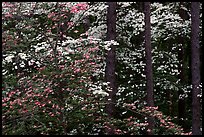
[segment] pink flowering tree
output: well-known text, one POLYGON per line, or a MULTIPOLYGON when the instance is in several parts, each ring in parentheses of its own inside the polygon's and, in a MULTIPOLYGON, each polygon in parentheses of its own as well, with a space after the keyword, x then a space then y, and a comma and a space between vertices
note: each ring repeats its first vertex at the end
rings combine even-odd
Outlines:
POLYGON ((92 37, 87 38, 86 33, 82 36, 76 35, 71 35, 77 33, 82 34, 83 30, 76 30, 77 26, 80 26, 80 20, 77 22, 72 21, 73 18, 82 16, 88 5, 85 3, 80 3, 72 5, 69 3, 2 3, 4 16, 3 17, 3 47, 4 51, 3 68, 5 72, 3 78, 3 95, 2 99, 3 121, 3 126, 4 134, 18 134, 22 131, 22 134, 68 134, 75 128, 81 132, 84 123, 88 121, 94 122, 93 115, 97 114, 96 118, 100 116, 95 109, 99 109, 94 104, 99 103, 95 99, 107 94, 102 92, 94 92, 98 87, 93 84, 92 75, 99 71, 101 66, 100 64, 103 60, 103 51, 98 40, 94 40, 92 37), (30 6, 30 9, 26 9, 26 6, 30 6), (79 125, 81 123, 81 129, 79 125))

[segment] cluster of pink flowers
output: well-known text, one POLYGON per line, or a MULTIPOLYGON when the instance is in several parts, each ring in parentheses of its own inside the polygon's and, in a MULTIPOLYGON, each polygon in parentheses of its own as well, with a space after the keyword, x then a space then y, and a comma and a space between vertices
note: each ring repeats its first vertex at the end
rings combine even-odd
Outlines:
POLYGON ((122 130, 120 129, 115 129, 114 132, 116 135, 119 135, 123 134, 122 130))
POLYGON ((2 15, 2 19, 7 18, 12 18, 14 14, 13 13, 17 11, 17 9, 15 5, 16 4, 14 4, 11 2, 2 2, 2 8, 3 10, 1 11, 5 10, 7 11, 2 12, 3 16, 2 15))
POLYGON ((38 68, 39 71, 42 71, 47 67, 45 66, 38 68))
POLYGON ((14 5, 12 3, 8 2, 2 2, 2 8, 7 8, 8 7, 12 8, 14 5))
POLYGON ((8 13, 7 15, 6 13, 4 17, 8 18, 12 18, 13 16, 13 15, 8 13))
POLYGON ((48 14, 48 18, 52 18, 52 17, 56 16, 56 13, 52 12, 48 14))
POLYGON ((73 13, 77 13, 82 10, 86 10, 88 7, 89 6, 85 3, 80 3, 76 4, 76 5, 72 7, 70 12, 73 13))
POLYGON ((168 115, 168 117, 166 117, 161 113, 163 112, 158 111, 158 106, 156 107, 146 107, 141 110, 141 112, 149 114, 149 115, 154 117, 158 119, 159 120, 161 124, 160 123, 160 127, 163 127, 170 130, 173 129, 175 129, 176 133, 175 131, 175 134, 182 135, 191 135, 191 132, 187 133, 184 133, 183 128, 182 128, 178 126, 172 122, 171 123, 171 119, 168 115))
MULTIPOLYGON (((95 60, 99 59, 91 54, 99 50, 98 46, 87 47, 85 45, 83 48, 79 48, 77 53, 80 53, 79 58, 77 54, 71 63, 66 63, 69 61, 63 59, 63 55, 61 51, 57 52, 57 56, 56 56, 58 63, 58 67, 64 73, 60 74, 56 74, 51 72, 47 75, 44 70, 50 66, 48 65, 43 66, 37 69, 38 73, 31 75, 31 78, 21 80, 17 83, 22 87, 19 87, 20 91, 18 89, 12 90, 7 93, 2 99, 3 114, 8 114, 12 116, 10 112, 17 111, 16 115, 21 115, 28 112, 37 112, 35 113, 42 112, 46 114, 41 116, 47 115, 55 118, 59 118, 59 116, 64 108, 64 106, 59 103, 59 98, 55 97, 59 94, 57 92, 67 95, 68 92, 70 98, 73 94, 66 91, 72 92, 87 88, 82 83, 87 83, 91 81, 90 74, 97 66, 97 62, 96 64, 95 60), (65 81, 66 83, 61 86, 61 79, 70 79, 65 81), (83 75, 83 77, 76 77, 75 74, 77 73, 83 75), (77 87, 71 87, 70 84, 77 84, 77 87), (72 80, 73 83, 69 83, 72 80), (20 92, 20 96, 18 93, 20 92)), ((72 7, 71 10, 72 13, 77 13, 82 10, 86 10, 88 6, 84 2, 83 4, 79 3, 72 7)), ((56 12, 51 12, 46 16, 53 21, 57 21, 60 19, 67 18, 65 13, 58 16, 56 12)), ((51 29, 57 28, 58 22, 54 22, 53 25, 48 27, 46 36, 53 32, 51 29)), ((51 62, 56 58, 53 55, 53 49, 48 48, 47 51, 52 51, 50 55, 44 57, 51 62)), ((70 21, 66 23, 59 24, 62 25, 68 25, 68 27, 73 27, 74 23, 70 21)), ((9 37, 6 39, 12 39, 12 42, 15 36, 5 35, 9 37)), ((67 48, 65 49, 71 54, 75 53, 67 48)), ((24 27, 28 29, 32 27, 28 25, 24 27)), ((4 17, 10 17, 13 15, 9 14, 4 17)), ((92 96, 92 93, 86 95, 88 97, 92 96)), ((90 113, 89 116, 93 117, 94 114, 90 113)), ((121 131, 117 130, 115 131, 119 133, 121 131)), ((88 110, 85 107, 84 110, 88 110)), ((39 127, 36 124, 35 127, 39 127)), ((43 58, 41 61, 44 62, 43 58)), ((68 12, 67 10, 63 12, 68 12)), ((62 100, 66 98, 65 96, 62 100)))

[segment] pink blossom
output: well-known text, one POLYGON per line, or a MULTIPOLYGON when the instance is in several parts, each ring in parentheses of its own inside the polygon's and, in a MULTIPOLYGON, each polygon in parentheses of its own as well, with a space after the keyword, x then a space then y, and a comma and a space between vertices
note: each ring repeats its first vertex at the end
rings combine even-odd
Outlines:
POLYGON ((70 27, 71 27, 75 24, 73 22, 69 22, 66 24, 70 27))
POLYGON ((45 69, 46 67, 45 66, 40 68, 37 70, 41 71, 45 69))
POLYGON ((73 13, 77 13, 78 11, 77 7, 75 6, 72 7, 70 12, 73 13))
POLYGON ((91 57, 87 54, 85 54, 85 58, 88 59, 91 57))
POLYGON ((60 115, 60 112, 57 111, 56 114, 59 115, 60 115))
POLYGON ((66 15, 64 14, 59 15, 62 17, 66 15))
POLYGON ((116 129, 115 132, 115 134, 121 134, 123 132, 119 129, 116 129))
POLYGON ((76 73, 80 72, 80 68, 79 68, 75 70, 74 73, 76 73))
POLYGON ((15 102, 10 101, 10 105, 13 105, 15 102))
POLYGON ((48 18, 50 18, 56 15, 54 14, 56 13, 52 12, 48 14, 48 18))
POLYGON ((28 29, 31 28, 31 25, 27 26, 24 28, 28 29))
POLYGON ((50 92, 51 89, 49 87, 44 90, 46 92, 50 92))
POLYGON ((6 14, 5 17, 11 17, 12 19, 13 15, 11 14, 6 14))
POLYGON ((79 3, 76 5, 79 9, 80 10, 86 10, 88 5, 84 3, 79 3))
POLYGON ((133 117, 131 116, 126 120, 130 121, 133 117))
POLYGON ((129 121, 128 126, 132 126, 134 123, 135 122, 130 122, 129 121))
POLYGON ((61 69, 64 69, 66 67, 63 65, 59 65, 60 70, 61 69))
POLYGON ((26 109, 22 111, 24 112, 22 113, 27 113, 29 111, 26 109))
POLYGON ((40 102, 38 101, 35 102, 36 105, 40 105, 40 102))
POLYGON ((87 8, 87 4, 83 3, 80 3, 76 4, 76 5, 72 7, 70 12, 73 13, 77 13, 81 10, 86 10, 87 8))
POLYGON ((162 118, 160 121, 161 123, 165 123, 165 122, 162 118))

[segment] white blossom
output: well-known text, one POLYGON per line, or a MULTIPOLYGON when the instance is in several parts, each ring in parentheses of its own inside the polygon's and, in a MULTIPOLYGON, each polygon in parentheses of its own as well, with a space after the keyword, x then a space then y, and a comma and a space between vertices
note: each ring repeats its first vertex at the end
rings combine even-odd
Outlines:
POLYGON ((92 93, 95 94, 100 94, 106 96, 110 95, 106 92, 102 90, 96 90, 92 93))
POLYGON ((19 53, 18 56, 19 54, 20 58, 25 60, 25 58, 26 60, 28 56, 24 53, 19 53))
POLYGON ((8 63, 11 62, 12 62, 12 58, 14 58, 14 55, 10 55, 5 58, 5 59, 8 63))

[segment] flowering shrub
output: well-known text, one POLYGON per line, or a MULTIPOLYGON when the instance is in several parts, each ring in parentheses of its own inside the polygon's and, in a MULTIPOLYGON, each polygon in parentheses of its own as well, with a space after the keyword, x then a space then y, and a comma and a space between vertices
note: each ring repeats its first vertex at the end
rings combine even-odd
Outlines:
MULTIPOLYGON (((18 63, 16 60, 16 56, 7 54, 3 61, 5 73, 4 75, 2 104, 3 118, 2 116, 4 134, 67 134, 75 128, 78 128, 76 122, 82 124, 88 120, 86 116, 89 112, 89 121, 92 121, 93 109, 91 105, 94 105, 93 99, 96 98, 92 93, 93 89, 89 86, 94 84, 91 78, 92 74, 98 72, 100 69, 100 62, 103 62, 103 56, 98 56, 96 53, 103 55, 100 50, 101 47, 97 46, 96 41, 89 39, 74 39, 67 35, 68 33, 64 30, 60 32, 59 20, 63 19, 63 23, 60 24, 62 28, 65 24, 69 32, 76 23, 66 20, 71 17, 71 13, 76 14, 81 10, 85 10, 87 5, 85 4, 77 4, 71 8, 70 12, 66 8, 59 13, 58 9, 55 11, 49 12, 47 16, 43 15, 37 18, 34 26, 29 26, 32 33, 36 31, 31 29, 37 27, 42 30, 36 36, 35 33, 29 41, 30 45, 24 50, 20 49, 18 63), (34 66, 35 71, 28 75, 27 74, 27 68, 34 66), (8 81, 11 77, 9 77, 9 72, 16 80, 9 84, 8 81), (12 75, 13 71, 9 71, 7 67, 16 69, 16 75, 12 75), (61 37, 64 38, 71 40, 62 40, 61 37), (72 127, 68 129, 68 125, 72 125, 72 127), (41 27, 46 27, 46 30, 45 30, 41 27), (57 43, 61 40, 61 44, 57 43), (15 121, 16 125, 11 121, 15 121), (67 21, 68 23, 64 24, 67 21)), ((15 47, 9 47, 9 40, 5 39, 5 52, 9 52, 9 48, 14 51, 15 47)), ((14 30, 8 30, 16 34, 16 26, 14 26, 14 30)), ((8 7, 9 4, 11 8, 14 4, 2 3, 8 7)), ((12 17, 15 15, 9 16, 6 13, 5 18, 12 17)), ((14 44, 17 47, 22 43, 20 42, 14 44)), ((23 33, 24 28, 20 28, 21 33, 23 33)), ((49 10, 54 10, 50 6, 49 10)), ((61 3, 57 6, 63 6, 61 3)), ((9 35, 4 33, 5 37, 9 35)), ((44 6, 42 2, 40 6, 44 6)), ((19 23, 27 23, 22 21, 19 23)), ((9 24, 2 24, 6 26, 9 24)))

